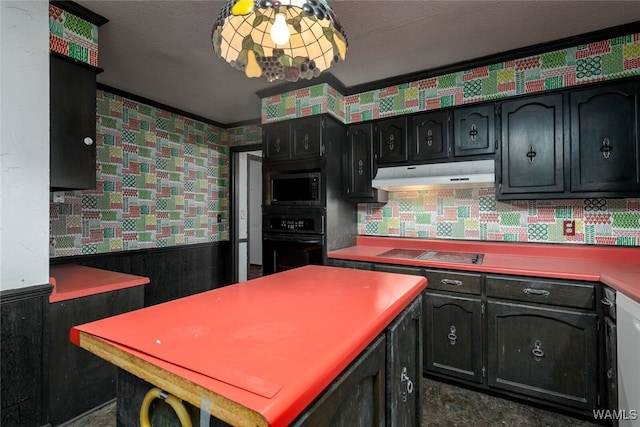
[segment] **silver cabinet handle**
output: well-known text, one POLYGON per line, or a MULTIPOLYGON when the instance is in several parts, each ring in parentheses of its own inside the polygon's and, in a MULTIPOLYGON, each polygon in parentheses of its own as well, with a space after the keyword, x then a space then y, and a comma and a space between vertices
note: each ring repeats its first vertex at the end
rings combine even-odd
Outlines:
POLYGON ((464 283, 462 281, 458 280, 443 278, 445 279, 441 279, 441 283, 446 285, 455 286, 460 286, 464 283))
POLYGON ((413 393, 414 389, 414 384, 413 382, 408 375, 407 367, 406 366, 402 368, 401 377, 401 382, 404 383, 405 387, 406 390, 402 390, 402 399, 403 403, 406 403, 408 399, 408 395, 413 393))
POLYGON ((451 345, 455 345, 458 338, 456 334, 456 327, 452 325, 450 328, 450 331, 447 337, 450 341, 451 345))
POLYGON ((606 297, 601 300, 602 304, 609 307, 613 306, 613 303, 606 297))
POLYGON ((550 292, 546 290, 535 289, 529 288, 525 288, 522 292, 528 295, 542 296, 546 297, 550 295, 550 292))
POLYGON ((600 149, 603 158, 608 159, 610 156, 611 152, 613 149, 613 147, 609 139, 605 137, 602 142, 602 146, 600 149))
POLYGON ((541 348, 541 342, 537 339, 534 344, 534 347, 531 353, 534 357, 536 361, 540 361, 545 355, 542 349, 541 348))

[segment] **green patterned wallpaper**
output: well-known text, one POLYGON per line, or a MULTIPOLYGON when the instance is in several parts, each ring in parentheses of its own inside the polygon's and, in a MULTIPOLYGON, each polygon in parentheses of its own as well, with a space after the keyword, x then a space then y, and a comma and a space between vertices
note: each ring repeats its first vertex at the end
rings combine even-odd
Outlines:
POLYGON ((260 127, 256 125, 226 130, 201 122, 102 91, 97 92, 97 188, 93 190, 66 192, 64 202, 50 204, 50 256, 54 257, 160 247, 228 240, 229 169, 228 146, 261 143, 260 127))
MULTIPOLYGON (((54 257, 207 242, 228 239, 229 168, 228 147, 261 142, 261 126, 254 125, 223 129, 107 93, 99 91, 97 125, 98 189, 90 191, 66 192, 64 203, 51 203, 50 255, 54 257)), ((601 199, 497 202, 491 188, 401 193, 392 193, 386 206, 360 204, 358 208, 358 230, 359 234, 435 238, 640 246, 640 199, 605 200, 601 199), (576 236, 562 236, 563 220, 575 220, 576 236)), ((325 83, 262 99, 262 123, 315 114, 331 114, 347 123, 574 85, 640 74, 640 33, 523 59, 345 97, 325 83)))
POLYGON ((640 75, 640 32, 628 35, 551 52, 475 68, 357 94, 343 96, 325 84, 326 88, 306 93, 299 90, 276 95, 262 99, 262 123, 269 123, 308 115, 328 112, 329 108, 324 106, 330 102, 338 103, 332 112, 346 124, 484 101, 621 78, 640 75), (324 95, 331 92, 331 96, 324 95))
POLYGON ((466 189, 444 189, 440 190, 396 192, 389 193, 389 202, 383 206, 364 204, 358 205, 358 233, 362 235, 500 241, 640 246, 640 198, 616 199, 528 200, 503 202, 495 200, 494 188, 470 188, 466 189), (575 221, 575 236, 563 235, 563 223, 566 219, 575 221))
POLYGON ((55 52, 98 67, 98 26, 82 19, 53 5, 49 5, 49 40, 50 50, 55 52))

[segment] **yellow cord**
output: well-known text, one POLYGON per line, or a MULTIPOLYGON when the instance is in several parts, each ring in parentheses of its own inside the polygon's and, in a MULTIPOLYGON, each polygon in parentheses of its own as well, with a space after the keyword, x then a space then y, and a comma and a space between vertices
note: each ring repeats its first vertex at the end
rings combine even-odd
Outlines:
POLYGON ((174 396, 162 391, 158 388, 154 387, 148 391, 144 398, 140 411, 140 423, 141 427, 151 427, 149 416, 149 409, 151 402, 157 398, 162 398, 165 402, 171 406, 178 416, 182 427, 192 427, 191 419, 182 401, 174 396))

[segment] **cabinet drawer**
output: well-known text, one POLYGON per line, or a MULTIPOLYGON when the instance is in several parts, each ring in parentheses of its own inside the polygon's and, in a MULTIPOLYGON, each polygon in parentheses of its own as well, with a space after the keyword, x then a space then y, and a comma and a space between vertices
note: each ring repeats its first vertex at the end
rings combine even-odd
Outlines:
POLYGON ((452 272, 444 270, 426 270, 425 274, 428 280, 428 290, 440 290, 461 293, 479 295, 481 294, 481 274, 452 272))
POLYGON ((423 276, 423 271, 421 268, 408 266, 395 265, 385 264, 374 264, 373 269, 376 271, 388 272, 393 273, 414 275, 423 276))
POLYGON ((590 309, 594 309, 595 293, 595 285, 587 283, 568 282, 527 278, 509 277, 487 276, 486 289, 487 297, 491 297, 537 303, 570 307, 590 309))

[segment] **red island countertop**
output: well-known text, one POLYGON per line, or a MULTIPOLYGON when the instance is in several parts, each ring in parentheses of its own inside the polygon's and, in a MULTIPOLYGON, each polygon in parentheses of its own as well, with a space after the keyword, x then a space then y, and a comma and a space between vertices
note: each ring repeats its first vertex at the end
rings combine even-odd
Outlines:
POLYGON ((459 241, 451 240, 363 236, 358 236, 355 246, 330 252, 328 257, 339 259, 418 266, 431 268, 481 272, 588 281, 600 281, 623 293, 640 303, 640 247, 596 246, 556 244, 520 243, 478 241, 459 241), (485 255, 482 264, 464 264, 383 257, 379 255, 393 248, 433 250, 477 253, 485 255))
POLYGON ((75 327, 71 330, 71 339, 75 343, 198 407, 205 400, 211 403, 211 414, 235 425, 252 425, 286 426, 308 406, 401 312, 427 286, 425 277, 320 266, 307 266, 213 290, 75 327))
POLYGON ((53 290, 49 297, 49 302, 51 303, 98 294, 141 285, 148 284, 150 280, 146 277, 122 273, 90 267, 72 264, 50 265, 50 282, 53 286, 53 290))

